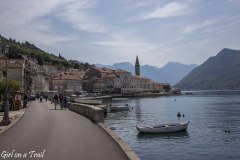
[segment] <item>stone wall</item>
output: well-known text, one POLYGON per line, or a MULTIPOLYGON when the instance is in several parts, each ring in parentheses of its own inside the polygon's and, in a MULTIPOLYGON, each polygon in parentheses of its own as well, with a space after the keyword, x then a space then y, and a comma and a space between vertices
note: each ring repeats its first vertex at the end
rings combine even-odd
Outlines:
POLYGON ((98 107, 91 105, 82 104, 78 103, 71 103, 70 107, 68 108, 71 110, 82 115, 83 115, 91 120, 96 123, 103 123, 104 121, 104 113, 102 109, 98 107))

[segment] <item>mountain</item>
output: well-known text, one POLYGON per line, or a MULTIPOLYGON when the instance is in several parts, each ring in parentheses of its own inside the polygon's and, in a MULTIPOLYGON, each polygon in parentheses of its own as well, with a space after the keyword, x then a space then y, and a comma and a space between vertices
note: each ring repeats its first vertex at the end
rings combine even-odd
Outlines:
MULTIPOLYGON (((80 62, 76 60, 68 60, 61 56, 60 52, 57 57, 56 55, 44 51, 33 44, 32 44, 27 41, 23 42, 19 42, 14 39, 10 38, 8 39, 0 35, 0 51, 2 48, 1 47, 8 45, 10 48, 8 55, 7 54, 8 58, 21 58, 26 57, 35 58, 38 62, 39 65, 48 64, 54 65, 60 67, 74 67, 75 64, 78 64, 77 68, 80 68, 84 70, 88 69, 90 65, 88 63, 84 62, 80 62)), ((0 53, 1 55, 1 51, 0 53)))
POLYGON ((14 39, 10 38, 8 39, 0 35, 0 45, 4 46, 7 45, 11 48, 10 49, 8 55, 9 58, 17 58, 28 57, 35 58, 38 62, 39 65, 48 64, 52 64, 54 65, 67 67, 71 65, 64 57, 63 58, 59 52, 59 54, 58 56, 46 52, 37 47, 33 44, 29 43, 28 41, 22 42, 18 42, 14 39))
POLYGON ((216 89, 240 89, 240 50, 235 50, 224 48, 217 55, 213 57, 211 57, 201 65, 193 70, 175 86, 182 89, 192 90, 193 89, 202 89, 200 90, 207 89, 211 90, 216 89))
MULTIPOLYGON (((176 83, 189 73, 192 69, 196 67, 198 65, 190 64, 192 65, 187 65, 179 63, 174 62, 170 62, 161 68, 154 66, 147 65, 141 66, 141 75, 143 75, 152 79, 158 82, 164 82, 169 83, 172 85, 176 84, 176 83)), ((116 63, 112 65, 108 65, 96 64, 97 67, 105 67, 115 69, 122 69, 130 72, 133 74, 135 74, 135 67, 131 63, 125 62, 121 62, 123 63, 116 63)))

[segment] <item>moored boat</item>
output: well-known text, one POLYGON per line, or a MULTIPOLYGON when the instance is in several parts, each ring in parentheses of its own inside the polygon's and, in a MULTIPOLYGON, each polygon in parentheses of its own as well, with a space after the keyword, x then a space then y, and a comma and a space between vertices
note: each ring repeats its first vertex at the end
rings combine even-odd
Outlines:
POLYGON ((102 99, 92 99, 82 98, 79 98, 75 99, 75 102, 80 103, 92 105, 101 105, 102 103, 102 99))
POLYGON ((111 112, 126 111, 129 111, 130 109, 130 107, 127 103, 124 107, 123 105, 121 106, 111 106, 110 109, 111 112))
POLYGON ((138 131, 141 133, 168 133, 177 132, 185 130, 187 130, 188 126, 188 124, 191 122, 187 121, 189 122, 173 123, 169 123, 156 125, 148 126, 144 126, 138 125, 136 126, 138 131))
POLYGON ((113 97, 112 102, 109 109, 110 109, 110 112, 114 112, 125 111, 129 111, 130 109, 130 105, 128 104, 129 100, 128 98, 114 98, 113 97))

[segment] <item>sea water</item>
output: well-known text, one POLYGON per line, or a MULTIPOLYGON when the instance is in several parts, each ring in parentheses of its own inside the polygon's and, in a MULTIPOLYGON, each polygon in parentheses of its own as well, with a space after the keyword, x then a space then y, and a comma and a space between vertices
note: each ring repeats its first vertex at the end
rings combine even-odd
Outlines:
POLYGON ((108 113, 105 122, 109 127, 115 128, 115 131, 121 139, 125 141, 137 154, 142 160, 164 160, 179 159, 183 160, 194 159, 210 159, 208 160, 215 159, 221 160, 232 159, 240 160, 240 91, 205 91, 203 92, 192 92, 194 95, 188 95, 148 98, 134 98, 130 100, 130 104, 133 108, 128 112, 108 113), (187 132, 171 133, 167 134, 139 134, 136 128, 136 124, 155 124, 169 122, 183 122, 185 121, 190 121, 190 122, 187 132), (177 118, 177 111, 186 116, 177 118))

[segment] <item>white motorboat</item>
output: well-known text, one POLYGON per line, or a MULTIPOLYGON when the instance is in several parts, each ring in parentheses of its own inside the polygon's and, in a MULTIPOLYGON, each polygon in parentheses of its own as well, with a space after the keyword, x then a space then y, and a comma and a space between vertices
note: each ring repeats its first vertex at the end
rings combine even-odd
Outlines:
POLYGON ((130 107, 127 103, 125 106, 111 106, 110 109, 111 112, 124 111, 129 111, 130 107))
POLYGON ((92 105, 101 105, 102 103, 102 99, 92 99, 82 98, 79 98, 75 99, 75 102, 80 103, 92 105))
POLYGON ((176 132, 180 131, 187 130, 188 124, 191 122, 187 121, 189 122, 175 123, 169 123, 156 125, 148 126, 142 126, 138 125, 136 126, 138 131, 141 133, 169 133, 176 132))
POLYGON ((127 111, 131 110, 130 109, 130 105, 128 104, 129 100, 128 98, 114 98, 113 97, 112 102, 109 109, 110 109, 110 112, 127 111), (125 102, 125 106, 124 104, 125 102))

